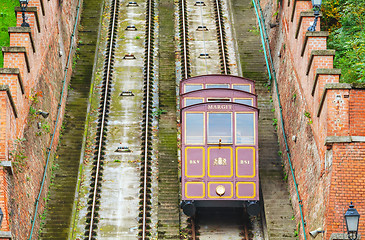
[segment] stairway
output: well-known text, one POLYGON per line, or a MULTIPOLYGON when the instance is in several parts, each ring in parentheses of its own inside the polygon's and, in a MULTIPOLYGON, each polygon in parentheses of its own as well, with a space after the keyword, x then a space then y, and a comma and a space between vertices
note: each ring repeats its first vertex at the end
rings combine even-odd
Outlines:
POLYGON ((79 33, 79 57, 71 79, 71 89, 68 95, 65 118, 63 124, 64 128, 57 153, 59 158, 53 162, 59 166, 54 171, 54 179, 49 191, 49 199, 47 205, 47 213, 44 226, 41 231, 40 239, 45 240, 63 240, 68 239, 69 230, 77 180, 79 168, 80 158, 88 100, 93 70, 94 60, 95 53, 100 20, 100 16, 103 4, 103 0, 89 0, 83 2, 83 9, 80 24, 82 27, 79 33))
POLYGON ((259 32, 254 29, 257 28, 255 12, 251 0, 231 0, 232 12, 235 24, 234 27, 236 34, 236 41, 237 39, 243 77, 247 77, 256 81, 256 93, 258 96, 258 106, 260 110, 259 119, 259 148, 260 170, 260 180, 266 220, 267 233, 269 240, 284 240, 295 239, 294 234, 296 227, 295 221, 291 220, 294 214, 291 204, 286 182, 284 180, 281 158, 278 154, 279 150, 278 139, 273 122, 274 114, 271 110, 274 108, 271 102, 271 94, 266 85, 268 80, 266 73, 265 59, 262 50, 259 32))

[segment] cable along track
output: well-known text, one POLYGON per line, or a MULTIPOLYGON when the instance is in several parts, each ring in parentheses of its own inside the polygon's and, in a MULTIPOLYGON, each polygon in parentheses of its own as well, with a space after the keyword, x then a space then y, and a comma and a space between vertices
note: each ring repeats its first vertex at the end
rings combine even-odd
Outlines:
POLYGON ((220 54, 221 58, 222 74, 226 74, 224 75, 230 74, 230 70, 228 66, 228 56, 226 42, 225 38, 226 36, 225 30, 222 13, 222 7, 221 0, 215 0, 215 6, 214 4, 216 17, 217 33, 218 41, 220 54))
MULTIPOLYGON (((94 155, 89 197, 88 198, 88 212, 86 217, 85 238, 83 239, 92 240, 97 239, 97 227, 99 221, 100 193, 102 188, 103 164, 105 157, 105 147, 108 122, 108 115, 110 108, 111 93, 114 58, 116 45, 118 22, 119 7, 120 3, 119 0, 111 0, 110 19, 108 30, 106 53, 104 64, 100 101, 98 111, 99 112, 94 155)), ((141 153, 142 163, 140 177, 140 193, 139 197, 140 201, 139 214, 139 228, 138 239, 149 239, 151 201, 151 168, 150 164, 152 153, 151 143, 152 137, 152 117, 151 113, 152 109, 152 88, 151 88, 153 73, 153 38, 154 0, 147 0, 146 5, 146 29, 144 73, 143 102, 142 139, 141 153)))

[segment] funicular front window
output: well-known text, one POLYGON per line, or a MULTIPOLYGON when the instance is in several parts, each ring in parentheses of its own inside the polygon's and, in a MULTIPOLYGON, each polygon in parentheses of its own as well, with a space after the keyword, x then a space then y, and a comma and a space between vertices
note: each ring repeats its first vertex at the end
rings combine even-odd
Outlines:
POLYGON ((185 134, 186 138, 185 143, 188 144, 204 144, 204 113, 186 113, 185 120, 185 129, 186 133, 185 134))
POLYGON ((254 122, 255 116, 254 118, 254 113, 236 113, 236 144, 253 145, 255 144, 255 126, 254 122))
POLYGON ((223 144, 232 143, 232 114, 230 113, 208 113, 208 144, 217 144, 221 143, 223 144))
POLYGON ((203 85, 201 84, 185 84, 185 85, 184 89, 185 93, 193 91, 202 89, 203 87, 203 85))
POLYGON ((242 91, 251 92, 251 88, 250 84, 233 84, 233 89, 242 90, 242 91))
POLYGON ((209 88, 229 88, 229 84, 206 84, 206 88, 208 89, 209 88))
POLYGON ((233 100, 235 101, 234 102, 243 104, 251 106, 253 106, 253 99, 251 99, 245 98, 247 99, 241 98, 243 99, 238 98, 233 100))
POLYGON ((185 101, 185 107, 188 106, 195 104, 203 103, 203 98, 186 98, 185 101))

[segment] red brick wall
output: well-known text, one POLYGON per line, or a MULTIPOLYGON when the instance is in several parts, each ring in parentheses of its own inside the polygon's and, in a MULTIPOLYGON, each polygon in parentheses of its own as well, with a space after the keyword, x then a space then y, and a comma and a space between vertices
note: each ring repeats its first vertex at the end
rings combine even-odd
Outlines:
MULTIPOLYGON (((354 86, 350 84, 339 84, 339 72, 333 69, 333 52, 327 49, 327 32, 318 32, 320 28, 320 20, 317 25, 317 34, 307 35, 307 29, 312 23, 314 19, 313 13, 308 13, 311 9, 311 1, 283 0, 277 8, 273 7, 275 0, 260 1, 265 13, 267 24, 274 22, 271 16, 277 11, 280 25, 275 28, 266 27, 269 32, 271 49, 275 67, 277 72, 278 88, 273 87, 273 99, 277 110, 279 106, 276 91, 280 92, 280 99, 283 109, 283 119, 295 175, 298 185, 299 194, 302 200, 307 239, 310 238, 308 232, 322 226, 325 231, 323 239, 330 239, 331 234, 342 232, 343 209, 347 209, 352 199, 357 209, 364 209, 365 191, 357 189, 365 189, 365 183, 363 175, 365 144, 365 139, 352 136, 365 137, 365 86, 354 86)), ((285 152, 284 141, 280 124, 278 124, 278 134, 288 177, 289 189, 297 221, 300 222, 300 216, 298 199, 285 152)), ((361 224, 359 233, 365 233, 365 224, 361 224)), ((304 239, 303 229, 300 228, 299 238, 304 239)), ((276 111, 278 120, 280 117, 276 111)))
MULTIPOLYGON (((365 169, 365 143, 345 143, 340 144, 334 144, 333 149, 332 178, 329 196, 328 198, 326 214, 327 226, 327 238, 328 240, 331 232, 342 232, 343 215, 348 208, 351 201, 352 201, 361 216, 365 216, 365 203, 364 198, 365 194, 365 190, 364 186, 365 182, 365 177, 364 173, 365 169)), ((365 221, 360 219, 360 224, 359 229, 362 234, 365 230, 365 221)))
MULTIPOLYGON (((31 34, 34 44, 34 50, 31 43, 30 34, 26 32, 10 32, 10 46, 25 47, 29 61, 30 70, 28 71, 23 53, 8 52, 4 54, 4 68, 19 68, 20 76, 23 81, 25 92, 22 94, 17 74, 0 73, 0 85, 9 84, 19 118, 15 118, 9 99, 5 91, 0 91, 0 106, 6 106, 0 108, 0 143, 1 149, 0 154, 1 160, 11 160, 13 164, 14 174, 10 175, 7 170, 3 171, 0 166, 0 190, 0 205, 4 211, 5 219, 2 224, 2 231, 10 230, 14 239, 24 240, 29 237, 31 226, 31 220, 35 215, 39 216, 44 208, 44 199, 47 195, 49 177, 46 178, 45 186, 40 199, 38 212, 35 214, 35 200, 38 196, 45 166, 47 148, 50 143, 55 124, 64 76, 67 57, 70 46, 70 39, 75 21, 77 1, 68 0, 58 1, 43 1, 44 13, 41 9, 40 0, 30 0, 28 7, 37 7, 26 13, 31 29, 31 34), (36 111, 41 110, 51 113, 47 119, 35 114, 31 114, 30 107, 36 111), (50 125, 51 133, 49 133, 37 128, 39 122, 50 125), (24 159, 20 161, 15 160, 14 155, 24 155, 24 159), (9 154, 11 150, 14 152, 13 156, 9 154), (37 15, 33 10, 37 9, 37 15)), ((38 216, 32 238, 37 240, 40 219, 38 216)), ((58 142, 59 130, 62 124, 60 121, 55 137, 55 141, 51 151, 55 150, 58 142)), ((21 13, 17 12, 17 26, 19 27, 23 21, 21 13)), ((66 86, 66 93, 62 101, 61 122, 63 115, 67 90, 66 86)), ((72 73, 69 68, 66 84, 67 85, 72 73)))
POLYGON ((350 127, 351 125, 350 135, 355 136, 365 136, 365 105, 364 107, 365 99, 365 91, 363 90, 358 90, 357 89, 356 94, 351 94, 350 103, 350 127))

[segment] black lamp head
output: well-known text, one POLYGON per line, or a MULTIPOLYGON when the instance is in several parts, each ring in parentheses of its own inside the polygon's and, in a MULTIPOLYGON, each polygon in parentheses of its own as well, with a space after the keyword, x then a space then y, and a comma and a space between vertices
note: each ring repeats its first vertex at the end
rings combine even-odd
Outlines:
POLYGON ((22 9, 23 12, 23 9, 27 8, 27 6, 29 2, 29 0, 19 0, 20 4, 20 6, 22 9))
POLYGON ((50 115, 49 114, 48 112, 45 112, 41 110, 40 109, 37 113, 37 114, 43 116, 41 117, 46 118, 50 115))

